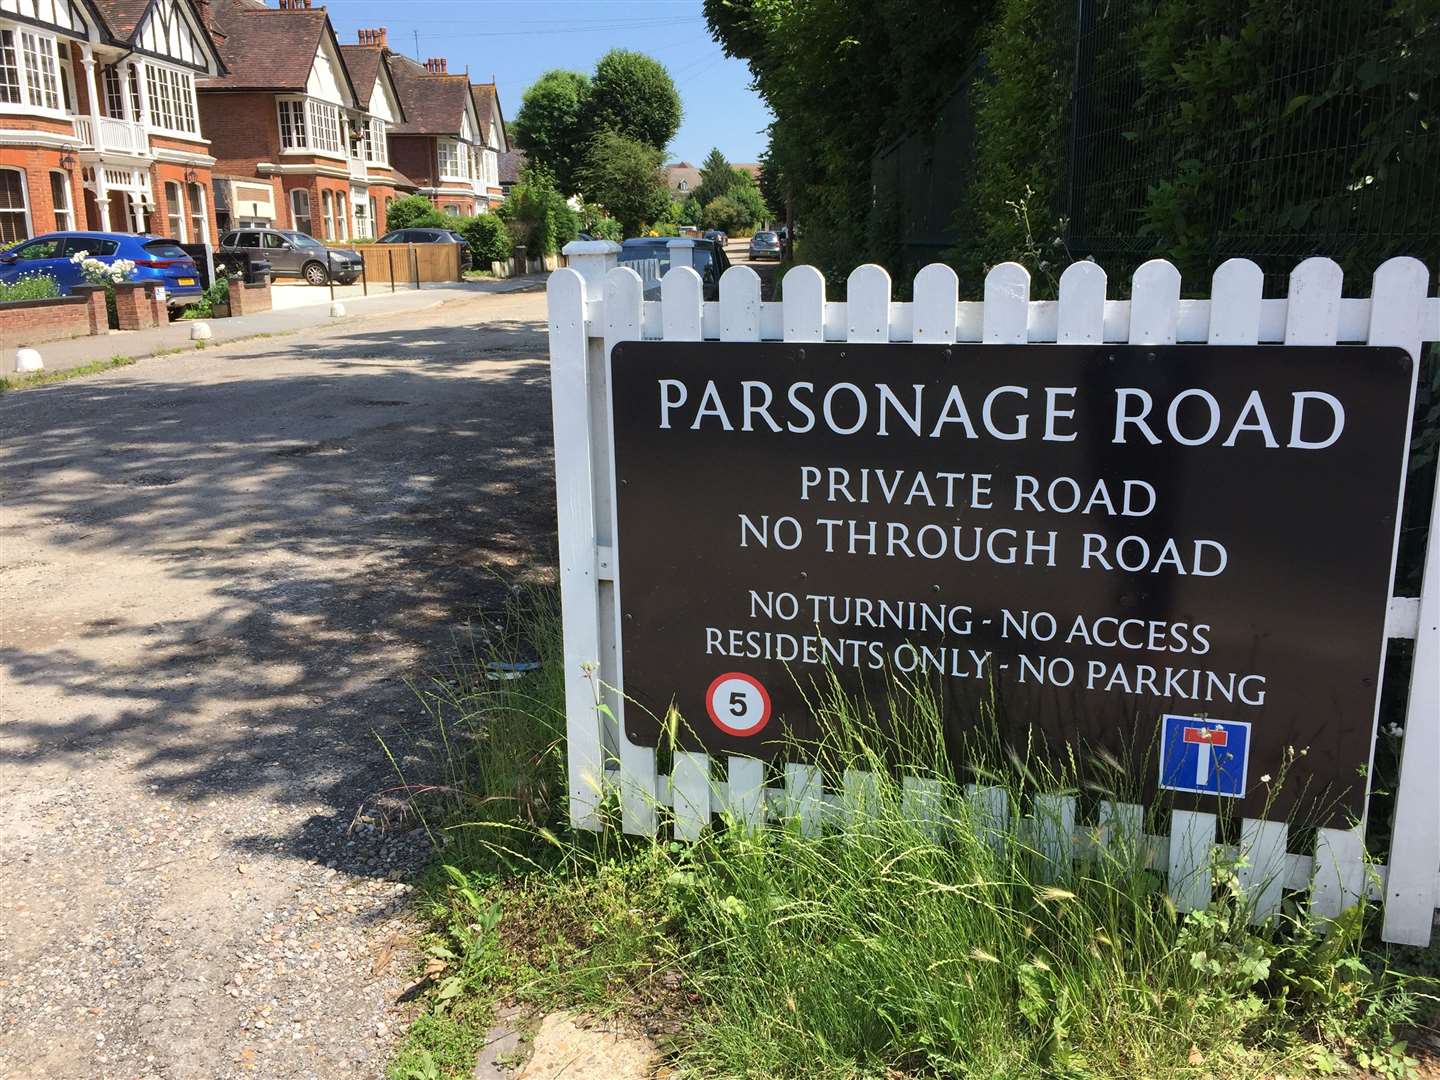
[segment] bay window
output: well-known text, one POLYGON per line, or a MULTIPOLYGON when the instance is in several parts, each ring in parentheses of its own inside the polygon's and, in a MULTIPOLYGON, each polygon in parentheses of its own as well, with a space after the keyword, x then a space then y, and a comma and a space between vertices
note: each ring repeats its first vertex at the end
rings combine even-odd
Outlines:
POLYGON ((182 133, 197 133, 193 79, 189 73, 147 62, 145 66, 150 112, 148 119, 150 126, 182 133))
POLYGON ((471 148, 468 144, 451 140, 440 140, 438 144, 439 172, 442 177, 456 179, 469 179, 471 175, 471 148))
POLYGON ((335 105, 312 98, 286 98, 278 100, 281 141, 283 149, 307 151, 345 156, 340 109, 335 105))
POLYGON ((69 49, 52 36, 38 31, 19 28, 0 28, 0 103, 56 112, 69 112, 72 107, 72 97, 68 81, 63 73, 69 59, 69 49))
POLYGON ((382 164, 388 164, 388 152, 384 121, 378 118, 371 118, 367 126, 367 136, 365 145, 367 161, 382 164))

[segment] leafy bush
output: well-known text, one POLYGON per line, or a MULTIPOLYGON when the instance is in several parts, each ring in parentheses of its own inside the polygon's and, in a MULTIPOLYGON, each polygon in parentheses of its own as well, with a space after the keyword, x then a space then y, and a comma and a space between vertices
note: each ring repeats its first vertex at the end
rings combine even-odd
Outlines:
POLYGON ((456 220, 454 227, 471 245, 474 261, 479 265, 509 259, 513 250, 513 240, 506 222, 493 212, 456 220))
POLYGON ((599 217, 589 224, 585 230, 596 240, 609 240, 618 242, 624 239, 623 230, 619 222, 610 217, 599 217))
POLYGON ((647 225, 662 219, 671 205, 660 152, 644 142, 607 130, 595 138, 591 145, 580 173, 581 188, 588 198, 604 207, 620 224, 626 235, 638 235, 647 225))
POLYGON ((38 271, 20 275, 13 283, 0 283, 0 303, 7 302, 49 299, 59 297, 61 293, 57 282, 52 276, 38 271))
POLYGON ((418 227, 436 227, 449 228, 451 223, 428 199, 420 195, 412 195, 395 200, 386 211, 385 232, 418 227))
POLYGON ((542 166, 529 162, 522 168, 519 180, 496 212, 509 227, 514 243, 525 245, 528 257, 555 254, 579 233, 579 217, 558 189, 552 174, 542 166))
POLYGON ((703 216, 703 226, 707 229, 718 229, 730 234, 738 232, 749 225, 748 213, 737 203, 727 196, 721 196, 712 200, 705 206, 703 216))
POLYGON ((200 300, 186 307, 180 317, 189 320, 194 320, 214 317, 216 308, 223 305, 228 307, 229 299, 228 279, 217 264, 217 280, 213 281, 204 291, 200 300))

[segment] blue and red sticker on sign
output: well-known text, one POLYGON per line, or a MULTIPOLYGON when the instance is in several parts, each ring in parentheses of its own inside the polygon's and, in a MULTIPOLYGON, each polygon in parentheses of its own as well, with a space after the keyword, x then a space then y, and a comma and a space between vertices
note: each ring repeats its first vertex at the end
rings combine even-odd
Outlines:
POLYGON ((1207 718, 1166 714, 1162 721, 1159 785, 1162 789, 1235 798, 1245 796, 1248 779, 1248 756, 1251 725, 1247 722, 1214 720, 1207 718))

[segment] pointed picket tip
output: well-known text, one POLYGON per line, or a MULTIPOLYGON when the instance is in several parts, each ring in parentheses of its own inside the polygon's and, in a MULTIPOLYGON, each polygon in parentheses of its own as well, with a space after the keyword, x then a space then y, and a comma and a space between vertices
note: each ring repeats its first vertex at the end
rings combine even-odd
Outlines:
POLYGON ((1425 335, 1425 313, 1429 282, 1429 271, 1420 260, 1406 255, 1389 259, 1378 267, 1374 274, 1367 341, 1373 345, 1391 345, 1407 349, 1417 362, 1425 335))
POLYGON ((847 280, 847 340, 851 342, 883 343, 889 341, 889 308, 891 293, 891 278, 884 268, 874 264, 863 264, 852 271, 847 280))
POLYGON ((1021 344, 1027 342, 1030 275, 1023 265, 1015 262, 1006 262, 993 267, 986 276, 984 284, 984 295, 982 339, 985 344, 1021 344))
POLYGON ((550 315, 550 323, 552 327, 557 325, 556 320, 561 312, 583 313, 586 293, 585 278, 576 270, 567 267, 557 269, 550 274, 546 285, 547 305, 550 315))
POLYGON ((1303 260, 1291 272, 1288 283, 1285 340, 1287 345, 1333 345, 1338 337, 1340 303, 1343 285, 1343 271, 1337 262, 1327 257, 1315 256, 1303 260))
POLYGON ((913 282, 913 341, 917 343, 948 344, 955 342, 958 298, 958 278, 953 268, 941 263, 932 263, 922 268, 916 275, 913 282))
POLYGON ((1259 339, 1264 273, 1255 262, 1243 258, 1231 258, 1217 267, 1212 277, 1211 301, 1209 311, 1208 343, 1218 345, 1236 345, 1255 344, 1259 339))
POLYGON ((750 266, 734 265, 721 275, 719 286, 720 336, 721 341, 753 341, 759 339, 761 300, 761 284, 759 276, 750 266))
POLYGON ((661 282, 662 333, 665 340, 700 340, 702 336, 703 282, 698 272, 689 266, 671 267, 661 282))
POLYGON ((1163 345, 1175 344, 1181 280, 1180 270, 1164 259, 1151 259, 1137 268, 1132 279, 1132 297, 1130 305, 1130 326, 1128 341, 1132 344, 1163 345))
POLYGON ((1080 261, 1070 264, 1060 276, 1058 291, 1057 342, 1071 344, 1098 344, 1104 340, 1104 315, 1108 280, 1104 270, 1096 262, 1080 261))
POLYGON ((815 266, 797 264, 784 275, 782 286, 783 337, 786 341, 801 342, 818 342, 824 339, 824 313, 826 284, 824 276, 815 266))

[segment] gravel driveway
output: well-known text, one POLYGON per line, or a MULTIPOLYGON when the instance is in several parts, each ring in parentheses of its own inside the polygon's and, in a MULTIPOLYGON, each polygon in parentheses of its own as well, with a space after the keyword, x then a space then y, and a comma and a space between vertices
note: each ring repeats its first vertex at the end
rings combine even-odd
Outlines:
POLYGON ((427 854, 425 835, 377 829, 366 799, 393 781, 376 735, 402 754, 417 750, 424 723, 405 679, 440 661, 466 619, 496 606, 510 577, 547 572, 554 529, 543 291, 464 299, 431 312, 354 322, 324 332, 224 346, 0 398, 0 1008, 0 1077, 377 1077, 406 1016, 406 877, 427 854))

